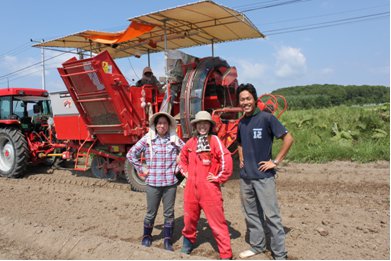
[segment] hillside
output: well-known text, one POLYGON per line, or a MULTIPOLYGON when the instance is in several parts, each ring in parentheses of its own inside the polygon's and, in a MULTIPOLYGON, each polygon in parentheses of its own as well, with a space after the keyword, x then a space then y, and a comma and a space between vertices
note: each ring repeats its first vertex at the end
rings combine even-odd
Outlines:
POLYGON ((390 88, 386 86, 375 86, 363 85, 359 86, 355 85, 350 85, 318 84, 312 84, 314 85, 286 87, 278 89, 272 92, 272 94, 278 94, 284 96, 287 100, 291 110, 314 108, 323 108, 341 105, 354 105, 375 104, 390 103, 390 88))

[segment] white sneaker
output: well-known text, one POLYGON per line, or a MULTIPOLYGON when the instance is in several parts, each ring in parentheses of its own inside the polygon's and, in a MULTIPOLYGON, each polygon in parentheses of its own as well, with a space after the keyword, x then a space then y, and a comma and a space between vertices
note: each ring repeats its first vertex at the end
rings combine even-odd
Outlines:
POLYGON ((239 257, 243 259, 244 258, 248 258, 257 254, 257 253, 250 249, 248 250, 246 250, 240 253, 239 256, 239 257))

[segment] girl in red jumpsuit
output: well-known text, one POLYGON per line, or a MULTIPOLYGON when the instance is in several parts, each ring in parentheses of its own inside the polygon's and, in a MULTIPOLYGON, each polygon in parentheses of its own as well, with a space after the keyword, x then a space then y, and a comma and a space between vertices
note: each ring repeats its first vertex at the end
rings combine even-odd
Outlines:
POLYGON ((182 231, 183 239, 183 246, 181 252, 190 254, 196 240, 196 233, 197 226, 200 216, 201 209, 203 210, 218 246, 220 257, 223 259, 232 259, 232 252, 228 227, 224 214, 222 194, 220 185, 229 179, 232 174, 232 158, 230 153, 217 136, 209 134, 215 124, 208 112, 202 110, 196 114, 195 118, 191 123, 196 130, 196 135, 188 140, 181 151, 180 158, 180 166, 182 173, 187 179, 184 194, 184 227, 182 231))

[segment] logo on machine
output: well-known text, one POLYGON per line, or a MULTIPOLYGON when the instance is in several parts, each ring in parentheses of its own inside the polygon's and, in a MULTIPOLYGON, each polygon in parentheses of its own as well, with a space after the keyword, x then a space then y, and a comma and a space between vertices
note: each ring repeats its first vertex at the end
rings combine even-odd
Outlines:
POLYGON ((68 99, 64 101, 64 107, 66 108, 70 108, 71 106, 71 100, 68 99))
POLYGON ((102 65, 103 71, 106 73, 112 73, 112 65, 109 65, 109 63, 104 61, 103 60, 102 65))

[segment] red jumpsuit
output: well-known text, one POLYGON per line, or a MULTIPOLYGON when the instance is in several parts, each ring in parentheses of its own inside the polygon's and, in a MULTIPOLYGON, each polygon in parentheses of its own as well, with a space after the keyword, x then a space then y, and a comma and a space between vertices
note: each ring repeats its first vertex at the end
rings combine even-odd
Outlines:
POLYGON ((232 173, 232 158, 230 153, 217 136, 211 135, 208 140, 212 151, 196 153, 197 143, 197 138, 194 137, 187 141, 181 152, 180 163, 181 171, 188 174, 184 194, 184 228, 182 231, 183 236, 190 240, 194 244, 196 240, 196 232, 201 210, 203 210, 218 246, 219 252, 221 258, 228 258, 232 257, 232 252, 228 227, 224 214, 222 193, 220 187, 221 184, 228 180, 232 173), (206 179, 210 172, 218 178, 216 182, 211 182, 206 179))

